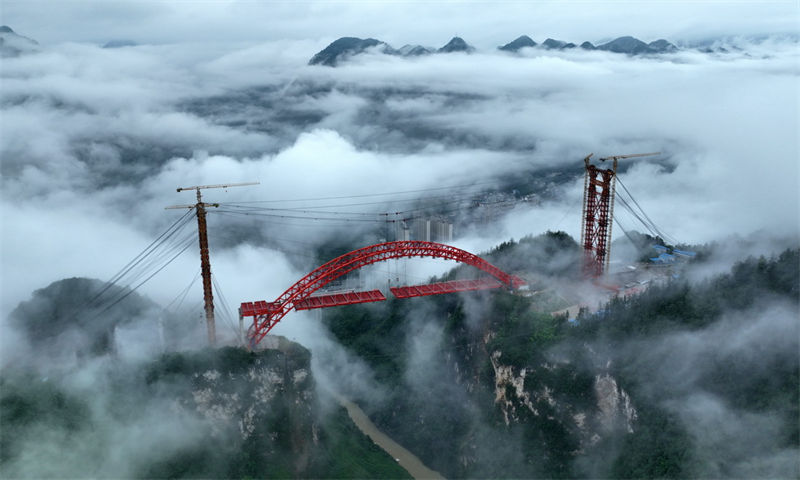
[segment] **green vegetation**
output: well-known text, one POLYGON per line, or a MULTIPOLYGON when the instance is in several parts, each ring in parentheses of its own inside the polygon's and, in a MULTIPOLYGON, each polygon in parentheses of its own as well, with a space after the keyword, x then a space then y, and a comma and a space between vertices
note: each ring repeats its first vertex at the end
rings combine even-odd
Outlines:
MULTIPOLYGON (((416 454, 425 464, 449 477, 564 478, 676 478, 730 476, 796 477, 800 472, 796 461, 781 461, 800 450, 800 360, 798 356, 800 293, 800 250, 794 249, 771 258, 750 258, 734 266, 730 272, 695 284, 679 278, 653 286, 638 296, 613 299, 597 312, 581 311, 575 325, 542 311, 541 301, 501 290, 390 301, 325 310, 324 321, 334 336, 370 367, 386 395, 356 399, 381 429, 416 454), (604 394, 598 388, 601 377, 609 380, 604 394)), ((53 376, 16 366, 0 374, 0 474, 11 477, 88 476, 265 478, 408 478, 407 472, 356 428, 341 407, 322 409, 310 371, 310 351, 284 340, 278 349, 252 353, 234 347, 168 354, 143 364, 96 360, 101 350, 53 376), (113 460, 116 451, 132 452, 123 460, 113 460)), ((574 241, 559 232, 500 245, 488 257, 501 268, 545 262, 546 275, 567 278, 577 273, 574 241)), ((16 311, 34 316, 44 304, 34 302, 16 311)), ((57 294, 44 313, 58 308, 57 294)), ((467 274, 456 268, 446 279, 467 274)))
MULTIPOLYGON (((502 417, 491 407, 494 394, 494 373, 489 353, 501 351, 503 365, 527 366, 531 374, 526 382, 526 389, 540 389, 555 382, 558 395, 563 391, 575 396, 582 406, 590 401, 593 378, 568 365, 549 369, 541 367, 546 349, 563 338, 568 328, 564 318, 533 311, 531 298, 497 291, 471 293, 471 297, 483 298, 490 305, 478 314, 467 311, 463 296, 453 295, 389 301, 381 304, 357 305, 325 311, 325 322, 337 338, 372 367, 377 379, 391 391, 388 399, 375 407, 374 421, 401 444, 423 448, 411 448, 426 464, 448 476, 491 476, 514 477, 546 476, 567 478, 573 476, 570 453, 579 447, 565 425, 569 411, 553 408, 544 397, 533 401, 540 415, 534 416, 520 409, 521 425, 506 426, 502 417), (415 359, 406 356, 409 345, 417 343, 427 356, 424 367, 411 367, 415 359), (444 333, 439 341, 419 336, 425 318, 444 333), (504 445, 485 452, 475 445, 504 445), (463 377, 460 381, 452 379, 456 366, 463 377), (488 344, 484 344, 483 336, 488 332, 494 333, 488 344), (422 368, 409 379, 409 368, 422 368)), ((515 393, 509 392, 509 399, 518 400, 515 393)))
MULTIPOLYGON (((537 236, 525 236, 517 242, 513 240, 502 243, 488 252, 481 254, 481 257, 508 273, 534 272, 538 275, 545 276, 557 277, 563 280, 574 280, 579 278, 582 251, 576 241, 565 232, 559 231, 555 232, 550 231, 537 236)), ((468 277, 478 273, 474 268, 464 265, 459 265, 443 276, 441 280, 449 280, 468 277)))
POLYGON ((51 433, 61 433, 66 438, 86 427, 87 421, 90 417, 89 405, 83 400, 62 390, 47 379, 32 373, 14 373, 0 376, 0 468, 9 461, 22 454, 23 441, 31 441, 33 436, 44 432, 40 429, 29 429, 31 425, 47 425, 51 433))
POLYGON ((316 478, 356 479, 371 478, 400 479, 411 478, 409 474, 393 459, 367 436, 360 431, 352 421, 343 407, 336 407, 334 411, 326 414, 321 421, 320 446, 316 451, 316 456, 309 477, 316 478))
POLYGON ((639 477, 663 477, 678 478, 708 474, 710 470, 695 455, 698 445, 685 424, 662 405, 681 401, 681 390, 701 392, 718 398, 739 415, 757 415, 761 413, 780 420, 781 429, 770 448, 797 448, 800 435, 798 406, 800 402, 800 361, 797 356, 797 323, 800 250, 788 250, 774 258, 750 258, 734 266, 730 274, 721 275, 697 285, 676 281, 652 287, 641 295, 625 299, 615 298, 598 314, 581 313, 578 318, 579 326, 572 330, 576 339, 603 343, 612 352, 615 374, 635 398, 639 416, 636 433, 627 437, 622 448, 624 452, 613 465, 612 475, 624 478, 639 477), (744 343, 750 335, 755 342, 760 332, 750 328, 771 305, 786 306, 789 319, 778 316, 773 322, 788 324, 796 346, 769 348, 767 342, 787 345, 779 339, 766 336, 755 346, 746 348, 733 342, 744 343), (658 379, 675 366, 665 362, 681 361, 681 357, 703 361, 690 366, 680 385, 658 385, 658 379), (685 345, 695 331, 697 344, 685 345), (665 344, 673 347, 660 352, 665 344))
POLYGON ((613 340, 623 340, 638 336, 651 336, 681 329, 697 329, 706 327, 718 319, 725 311, 740 311, 756 306, 759 302, 764 305, 774 301, 797 302, 800 292, 798 288, 800 284, 800 250, 786 250, 774 259, 751 258, 735 265, 730 274, 721 275, 694 286, 683 280, 673 281, 665 285, 651 287, 641 295, 625 298, 615 297, 601 314, 590 314, 584 311, 578 317, 579 327, 575 329, 576 337, 591 338, 601 337, 613 340))
MULTIPOLYGON (((0 373, 0 477, 268 478, 330 477, 343 478, 407 478, 407 474, 394 460, 358 431, 341 408, 333 411, 330 417, 322 417, 310 368, 311 352, 299 345, 279 338, 278 348, 255 353, 232 347, 168 353, 146 363, 129 362, 114 356, 113 339, 115 327, 148 320, 152 304, 134 293, 104 314, 85 307, 104 285, 91 279, 64 279, 34 293, 33 298, 15 309, 10 320, 31 341, 33 362, 22 359, 0 373)), ((111 293, 123 296, 127 291, 119 290, 111 293)))
MULTIPOLYGON (((780 419, 778 434, 763 443, 767 453, 798 446, 799 371, 797 354, 785 349, 757 354, 715 339, 732 329, 731 335, 753 335, 736 331, 745 319, 767 308, 778 308, 776 322, 784 322, 781 307, 796 316, 798 309, 798 250, 788 250, 773 258, 749 259, 736 265, 730 273, 693 285, 682 279, 654 286, 639 296, 612 299, 599 313, 581 312, 577 326, 568 324, 565 316, 552 316, 536 310, 533 299, 500 291, 442 296, 326 310, 324 320, 338 340, 372 367, 378 381, 391 393, 381 404, 361 399, 380 428, 415 452, 425 463, 447 476, 670 478, 713 475, 714 454, 697 455, 707 441, 687 419, 703 413, 692 409, 692 394, 709 395, 734 412, 780 419), (593 419, 600 415, 595 382, 599 375, 610 375, 627 395, 636 411, 631 432, 619 425, 604 428, 593 419), (501 403, 495 403, 497 375, 491 356, 497 352, 497 363, 507 367, 516 379, 525 371, 523 391, 506 382, 501 403), (673 364, 687 355, 701 363, 685 365, 686 373, 673 379, 673 364), (576 423, 577 414, 586 415, 583 428, 576 423), (599 432, 599 440, 590 441, 591 432, 599 432), (690 342, 684 354, 681 342, 690 342)), ((543 250, 541 243, 554 245, 547 255, 557 257, 559 247, 569 252, 575 247, 555 233, 502 245, 491 253, 491 261, 506 269, 505 260, 515 264, 543 250), (523 256, 518 249, 531 250, 523 256)), ((466 274, 457 267, 445 279, 461 277, 466 274)), ((725 471, 738 472, 733 463, 725 471)))
POLYGON ((690 437, 680 425, 679 421, 675 416, 659 408, 653 408, 647 403, 641 403, 638 407, 639 417, 642 419, 633 433, 624 437, 621 453, 612 464, 611 474, 612 478, 684 478, 691 477, 689 468, 692 458, 691 452, 692 446, 690 437))
MULTIPOLYGON (((317 403, 297 402, 298 395, 287 388, 269 403, 269 408, 256 417, 257 431, 243 442, 239 441, 223 449, 226 453, 223 457, 214 459, 213 465, 227 465, 220 475, 211 476, 250 478, 284 478, 296 476, 318 478, 408 478, 408 474, 392 458, 376 445, 354 425, 343 408, 338 407, 316 420, 310 409, 317 403)), ((214 370, 222 372, 241 372, 243 368, 274 366, 285 372, 284 385, 300 390, 306 390, 312 387, 309 383, 297 384, 290 380, 293 371, 310 366, 310 352, 299 345, 282 341, 281 350, 267 350, 255 353, 233 348, 225 348, 189 354, 167 354, 148 368, 147 378, 149 383, 170 378, 178 380, 192 377, 193 373, 214 370)), ((151 468, 145 476, 162 477, 208 475, 215 470, 198 471, 189 464, 200 458, 199 465, 208 464, 200 449, 170 457, 158 466, 161 470, 151 468)), ((247 390, 242 390, 242 381, 236 381, 227 386, 225 382, 214 385, 217 391, 236 393, 248 397, 263 386, 256 382, 247 390)))
POLYGON ((358 429, 340 406, 323 415, 316 396, 312 376, 296 377, 296 372, 310 369, 310 352, 297 344, 282 340, 280 349, 254 353, 232 347, 166 354, 146 365, 109 365, 96 371, 92 379, 68 376, 44 377, 29 371, 5 370, 0 378, 0 471, 3 477, 85 477, 198 478, 409 478, 408 473, 358 429), (245 437, 241 429, 249 417, 253 430, 245 437), (211 409, 209 417, 202 413, 200 407, 211 409), (47 456, 33 462, 32 454, 47 456))

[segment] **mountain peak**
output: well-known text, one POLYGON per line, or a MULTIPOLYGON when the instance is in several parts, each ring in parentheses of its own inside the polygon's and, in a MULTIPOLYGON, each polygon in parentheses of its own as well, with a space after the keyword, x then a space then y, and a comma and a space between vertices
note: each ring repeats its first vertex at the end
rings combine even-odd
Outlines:
POLYGON ((19 56, 23 54, 38 52, 40 49, 38 42, 30 38, 17 34, 13 29, 6 25, 0 26, 0 57, 6 58, 19 56))
POLYGON ((514 40, 502 46, 498 47, 499 50, 506 51, 516 52, 522 48, 529 47, 534 47, 538 44, 526 35, 522 35, 514 40))
POLYGON ((389 46, 385 42, 372 38, 363 39, 355 37, 342 37, 329 44, 326 48, 319 52, 309 61, 309 65, 315 65, 320 64, 328 66, 336 66, 338 62, 346 57, 360 53, 369 48, 381 45, 389 46))
POLYGON ((664 39, 659 39, 648 44, 648 47, 652 50, 658 53, 670 53, 675 52, 679 49, 675 45, 664 39))
POLYGON ((622 36, 597 47, 598 50, 603 50, 615 53, 623 53, 633 55, 645 53, 650 53, 651 51, 650 47, 644 42, 632 36, 622 36))
POLYGON ((136 321, 156 306, 152 301, 118 285, 106 286, 105 282, 94 279, 79 277, 74 277, 57 281, 44 288, 36 290, 32 295, 30 300, 21 302, 9 315, 9 320, 31 343, 36 353, 46 353, 49 358, 61 358, 75 354, 95 356, 109 352, 113 347, 114 326, 125 325, 136 321), (115 307, 104 312, 98 307, 88 307, 104 287, 110 292, 110 298, 120 298, 120 303, 111 304, 115 307), (103 322, 91 321, 102 312, 103 322), (69 342, 61 341, 69 337, 69 342))
POLYGON ((556 49, 560 50, 574 48, 577 46, 574 43, 557 40, 551 38, 547 38, 542 44, 542 47, 549 49, 556 49))
POLYGON ((439 49, 438 52, 442 53, 461 52, 465 52, 470 53, 476 49, 468 44, 460 37, 456 36, 451 39, 447 44, 439 49))
POLYGON ((403 56, 417 56, 426 55, 431 53, 435 50, 419 45, 415 45, 407 44, 397 50, 397 53, 403 56))

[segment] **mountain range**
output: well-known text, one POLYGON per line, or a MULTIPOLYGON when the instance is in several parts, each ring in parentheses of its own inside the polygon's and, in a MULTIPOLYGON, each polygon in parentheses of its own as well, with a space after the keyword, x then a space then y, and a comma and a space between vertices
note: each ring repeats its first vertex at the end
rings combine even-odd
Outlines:
POLYGON ((417 45, 407 44, 397 50, 387 43, 373 38, 362 39, 355 37, 342 37, 329 44, 326 48, 315 54, 309 62, 310 65, 317 65, 336 66, 340 61, 373 48, 378 52, 391 55, 406 56, 418 56, 436 53, 445 53, 460 52, 471 53, 476 49, 459 37, 454 37, 445 45, 438 49, 417 45))
MULTIPOLYGON (((383 41, 373 38, 341 37, 313 56, 308 63, 314 65, 336 66, 348 58, 372 49, 380 53, 405 57, 412 57, 432 54, 460 52, 473 53, 476 49, 462 38, 456 36, 440 48, 430 47, 417 44, 407 44, 397 49, 383 41)), ((496 48, 508 53, 517 53, 524 48, 537 48, 547 50, 563 50, 576 48, 605 51, 630 55, 653 55, 678 52, 679 48, 667 40, 661 39, 648 43, 631 36, 623 36, 597 46, 586 40, 579 45, 561 40, 547 38, 540 44, 525 34, 512 41, 496 48)), ((1 25, 0 30, 0 57, 7 58, 41 51, 41 47, 36 40, 20 35, 7 25, 1 25)), ((101 48, 108 49, 139 46, 137 42, 125 39, 116 39, 103 44, 101 48)), ((727 49, 721 47, 715 48, 706 47, 699 50, 704 53, 728 53, 727 49)))
MULTIPOLYGON (((398 49, 394 48, 386 42, 372 38, 363 39, 355 37, 344 37, 337 39, 310 59, 309 65, 318 65, 335 66, 345 59, 372 49, 380 53, 402 56, 417 56, 438 53, 448 53, 457 52, 472 53, 476 49, 460 37, 455 36, 447 44, 438 49, 419 45, 408 44, 398 49)), ((587 41, 580 44, 580 48, 587 50, 598 50, 631 55, 640 55, 672 53, 678 51, 677 47, 665 39, 661 39, 647 43, 631 36, 623 36, 597 46, 587 41)), ((525 34, 514 40, 497 48, 502 51, 515 53, 524 48, 540 48, 548 50, 561 50, 577 48, 575 43, 548 38, 539 44, 525 34)))

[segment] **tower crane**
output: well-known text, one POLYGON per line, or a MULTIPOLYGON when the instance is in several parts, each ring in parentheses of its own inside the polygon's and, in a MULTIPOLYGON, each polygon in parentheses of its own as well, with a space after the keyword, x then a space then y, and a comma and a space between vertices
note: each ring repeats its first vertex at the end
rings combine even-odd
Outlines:
POLYGON ((192 190, 196 190, 196 195, 197 203, 188 205, 178 205, 167 207, 167 209, 176 209, 187 208, 195 210, 198 222, 198 232, 201 264, 201 268, 204 296, 204 308, 206 319, 209 345, 214 346, 216 339, 216 334, 212 285, 207 229, 206 212, 206 207, 219 207, 218 203, 203 203, 201 193, 201 189, 221 188, 225 189, 232 187, 258 185, 260 182, 248 182, 244 183, 234 183, 210 185, 202 185, 187 187, 181 187, 177 188, 177 192, 192 190))

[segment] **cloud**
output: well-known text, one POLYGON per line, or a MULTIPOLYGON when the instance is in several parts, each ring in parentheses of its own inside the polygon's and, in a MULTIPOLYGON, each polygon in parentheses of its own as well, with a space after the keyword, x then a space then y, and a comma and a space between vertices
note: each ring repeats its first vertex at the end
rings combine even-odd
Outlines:
POLYGON ((709 394, 696 394, 687 398, 685 403, 674 406, 696 443, 696 451, 699 458, 701 476, 718 477, 722 476, 788 478, 798 475, 797 449, 779 448, 777 439, 783 434, 785 420, 768 413, 743 412, 730 407, 721 399, 709 394))
MULTIPOLYGON (((351 236, 356 244, 385 238, 385 223, 351 221, 358 216, 417 209, 412 200, 420 196, 461 196, 528 177, 543 183, 536 201, 518 205, 497 221, 457 231, 456 245, 478 253, 504 240, 561 228, 576 237, 580 236, 581 159, 591 151, 598 156, 649 151, 664 151, 664 162, 626 161, 620 178, 664 231, 685 242, 700 242, 759 230, 798 239, 798 125, 796 99, 796 42, 777 40, 738 44, 743 50, 723 56, 688 52, 652 58, 634 58, 602 52, 527 52, 519 58, 487 51, 473 55, 441 55, 412 59, 364 54, 337 69, 305 66, 313 40, 283 41, 242 46, 193 43, 108 50, 74 43, 48 47, 44 53, 5 61, 0 99, 3 114, 2 167, 3 311, 8 312, 32 290, 64 277, 78 275, 107 278, 176 218, 165 206, 194 202, 191 192, 175 194, 175 187, 260 180, 260 187, 206 191, 203 198, 212 202, 245 202, 321 198, 330 200, 255 204, 268 207, 348 212, 348 221, 306 221, 294 218, 210 215, 213 267, 233 303, 276 295, 316 265, 314 249, 331 238, 351 236), (378 197, 357 196, 472 184, 476 187, 378 197), (252 267, 262 254, 265 271, 252 267), (543 177, 559 171, 568 172, 550 181, 543 177), (280 249, 302 253, 285 259, 280 249), (276 261, 275 274, 263 274, 276 261)), ((160 299, 174 297, 193 275, 198 261, 190 255, 163 272, 144 292, 160 299)), ((419 277, 440 273, 451 265, 427 263, 416 271, 419 277)), ((618 217, 628 230, 639 226, 618 207, 618 217)))
POLYGON ((211 452, 202 446, 211 434, 224 442, 236 441, 225 432, 212 431, 207 421, 188 409, 180 406, 179 398, 192 392, 188 384, 161 382, 149 385, 144 382, 144 376, 133 373, 144 364, 104 356, 85 362, 78 368, 61 369, 38 374, 10 371, 4 378, 4 398, 18 407, 9 414, 7 426, 14 429, 14 438, 5 444, 10 448, 8 461, 4 465, 4 471, 15 477, 44 477, 62 475, 77 477, 91 474, 105 477, 146 475, 156 462, 196 450, 211 452), (66 441, 71 448, 63 448, 66 441))
POLYGON ((759 383, 796 370, 800 333, 796 319, 798 314, 797 303, 776 302, 765 299, 762 303, 746 311, 727 313, 714 323, 703 329, 692 331, 679 331, 643 341, 630 341, 614 346, 615 351, 623 353, 617 361, 627 363, 617 366, 636 378, 639 391, 675 413, 694 441, 697 458, 693 467, 699 476, 754 476, 795 477, 799 467, 795 450, 784 449, 787 422, 795 422, 795 418, 786 418, 786 403, 755 409, 742 406, 748 402, 746 395, 758 395, 759 383))

